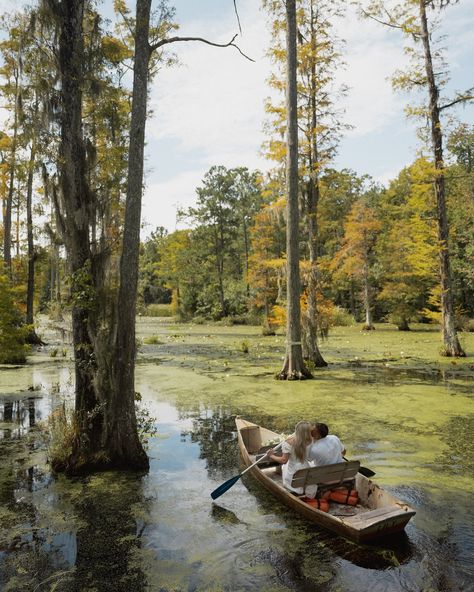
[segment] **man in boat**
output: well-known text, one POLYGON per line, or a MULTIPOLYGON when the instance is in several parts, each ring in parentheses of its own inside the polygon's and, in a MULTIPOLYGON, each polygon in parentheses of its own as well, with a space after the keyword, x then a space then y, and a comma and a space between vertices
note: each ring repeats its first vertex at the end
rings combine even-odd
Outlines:
POLYGON ((329 435, 329 430, 327 425, 323 423, 315 423, 311 431, 313 442, 308 449, 308 460, 312 461, 317 466, 332 464, 343 462, 346 451, 344 446, 338 437, 334 435, 329 435))

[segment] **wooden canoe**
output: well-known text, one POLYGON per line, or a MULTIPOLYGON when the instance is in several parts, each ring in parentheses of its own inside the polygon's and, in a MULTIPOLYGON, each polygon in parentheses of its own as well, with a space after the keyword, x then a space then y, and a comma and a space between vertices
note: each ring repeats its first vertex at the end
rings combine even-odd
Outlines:
MULTIPOLYGON (((281 468, 277 466, 262 466, 263 463, 248 470, 258 481, 281 501, 298 512, 305 518, 316 524, 357 542, 367 542, 402 531, 415 512, 408 505, 389 494, 371 480, 358 472, 355 477, 355 485, 359 495, 359 503, 354 508, 330 501, 329 512, 324 512, 310 505, 283 487, 282 482, 281 468)), ((279 434, 237 417, 236 422, 240 452, 244 462, 247 467, 254 463, 259 453, 269 442, 278 442, 279 434)))

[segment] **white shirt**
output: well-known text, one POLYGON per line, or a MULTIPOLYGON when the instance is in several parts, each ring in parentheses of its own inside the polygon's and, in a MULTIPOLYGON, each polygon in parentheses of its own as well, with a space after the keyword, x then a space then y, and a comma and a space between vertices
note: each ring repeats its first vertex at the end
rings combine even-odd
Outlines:
MULTIPOLYGON (((288 462, 282 465, 282 469, 283 485, 285 488, 298 494, 303 494, 303 488, 294 488, 290 485, 294 474, 297 470, 311 467, 312 465, 306 458, 302 463, 295 455, 292 445, 285 441, 282 445, 281 451, 285 454, 289 454, 288 462)), ((316 493, 317 486, 310 485, 306 487, 305 495, 310 498, 314 498, 316 493)), ((307 455, 309 451, 309 445, 307 448, 307 455)))
POLYGON ((308 455, 308 459, 314 462, 315 466, 325 465, 338 463, 344 460, 342 455, 344 447, 338 437, 334 435, 329 435, 324 438, 315 441, 309 448, 308 455))

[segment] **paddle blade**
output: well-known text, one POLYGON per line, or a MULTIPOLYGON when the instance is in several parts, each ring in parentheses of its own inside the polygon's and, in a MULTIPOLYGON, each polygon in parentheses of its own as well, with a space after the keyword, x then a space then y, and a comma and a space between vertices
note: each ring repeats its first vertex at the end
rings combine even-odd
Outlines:
POLYGON ((359 473, 369 478, 375 475, 376 473, 372 470, 366 467, 360 466, 359 469, 359 473))
POLYGON ((222 484, 217 488, 213 491, 210 493, 212 499, 214 500, 219 497, 229 489, 240 479, 241 475, 240 474, 234 477, 233 477, 222 484))

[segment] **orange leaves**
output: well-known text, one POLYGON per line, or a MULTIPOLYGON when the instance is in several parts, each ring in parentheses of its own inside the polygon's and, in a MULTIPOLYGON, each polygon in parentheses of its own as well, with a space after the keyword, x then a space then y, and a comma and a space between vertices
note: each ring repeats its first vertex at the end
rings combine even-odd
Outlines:
POLYGON ((353 206, 344 227, 345 231, 342 248, 336 253, 330 265, 330 269, 334 272, 336 276, 346 276, 358 278, 366 275, 373 261, 374 255, 374 249, 378 234, 380 233, 382 225, 380 221, 376 216, 374 210, 367 206, 363 200, 358 200, 353 206))

